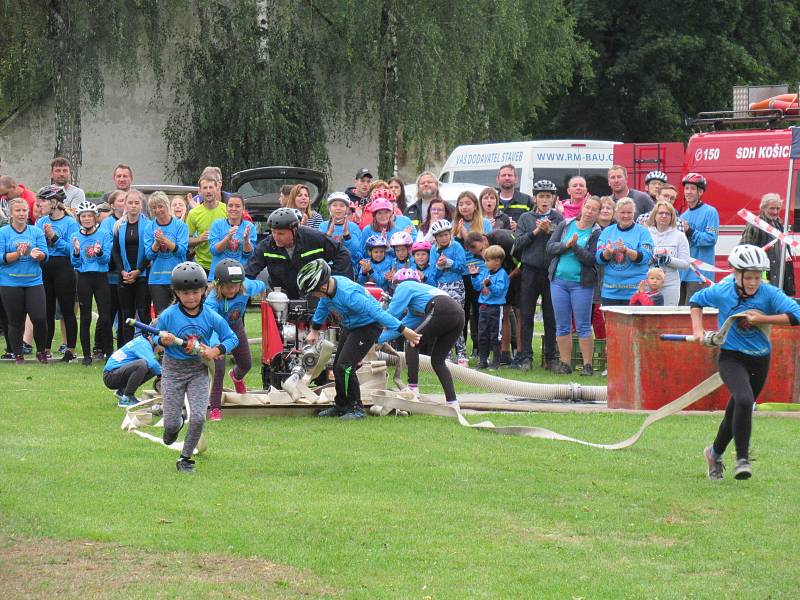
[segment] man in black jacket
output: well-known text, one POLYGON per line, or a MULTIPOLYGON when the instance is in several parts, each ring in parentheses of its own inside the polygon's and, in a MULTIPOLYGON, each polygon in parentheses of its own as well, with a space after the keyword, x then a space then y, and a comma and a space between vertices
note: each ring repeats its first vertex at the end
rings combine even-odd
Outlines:
POLYGON ((319 257, 331 264, 333 274, 354 278, 351 255, 341 242, 336 241, 315 229, 299 225, 299 221, 294 209, 280 208, 270 214, 267 223, 271 231, 259 242, 245 267, 245 276, 254 280, 266 266, 271 288, 279 287, 292 299, 302 298, 297 286, 297 276, 301 267, 319 257))
POLYGON ((499 207, 502 212, 511 218, 511 230, 515 230, 521 216, 532 209, 532 200, 530 196, 520 191, 516 188, 517 182, 517 175, 516 168, 511 164, 507 164, 500 167, 496 179, 498 187, 499 207))

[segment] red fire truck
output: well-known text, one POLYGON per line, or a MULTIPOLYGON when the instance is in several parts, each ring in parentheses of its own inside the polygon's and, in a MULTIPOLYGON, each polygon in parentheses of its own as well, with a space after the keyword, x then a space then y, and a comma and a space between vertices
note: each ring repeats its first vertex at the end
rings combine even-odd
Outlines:
MULTIPOLYGON (((681 179, 687 172, 697 172, 706 177, 708 184, 703 200, 717 209, 720 216, 720 232, 716 250, 717 266, 726 266, 726 257, 740 239, 746 223, 736 214, 743 208, 758 215, 761 197, 768 192, 778 193, 784 200, 789 199, 788 228, 796 231, 800 222, 800 186, 797 181, 800 164, 795 164, 789 177, 791 132, 788 126, 799 118, 780 109, 747 110, 742 110, 702 113, 687 123, 697 130, 705 130, 694 134, 685 146, 680 142, 657 143, 628 143, 616 145, 614 149, 614 162, 628 168, 630 187, 645 190, 644 177, 650 170, 661 170, 667 174, 670 182, 680 190, 676 207, 681 213, 686 208, 682 195, 681 179)), ((795 261, 796 268, 800 266, 800 261, 795 261)))

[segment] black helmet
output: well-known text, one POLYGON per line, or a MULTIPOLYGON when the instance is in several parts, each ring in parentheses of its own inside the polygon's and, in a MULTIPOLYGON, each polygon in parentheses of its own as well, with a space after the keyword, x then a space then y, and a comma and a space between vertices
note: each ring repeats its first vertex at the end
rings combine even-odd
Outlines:
POLYGON ((299 223, 299 219, 294 209, 285 207, 282 207, 272 212, 267 219, 267 225, 269 229, 293 229, 297 227, 299 223))
POLYGON ((217 264, 214 271, 214 281, 219 284, 233 283, 234 284, 244 282, 244 273, 243 268, 240 262, 234 259, 224 259, 217 264))
POLYGON ((43 187, 38 192, 36 197, 41 199, 58 202, 64 202, 66 195, 63 187, 55 185, 48 185, 43 187))
POLYGON ((315 259, 302 267, 299 272, 297 278, 298 289, 302 295, 307 295, 316 290, 322 285, 328 282, 331 276, 331 268, 324 259, 315 259))
POLYGON ((199 264, 190 261, 186 261, 175 266, 171 273, 171 283, 172 289, 177 291, 186 290, 204 289, 207 285, 207 277, 205 271, 199 264))
POLYGON ((546 192, 557 193, 557 187, 552 181, 548 180, 537 180, 534 184, 532 189, 534 193, 534 195, 539 192, 546 192))

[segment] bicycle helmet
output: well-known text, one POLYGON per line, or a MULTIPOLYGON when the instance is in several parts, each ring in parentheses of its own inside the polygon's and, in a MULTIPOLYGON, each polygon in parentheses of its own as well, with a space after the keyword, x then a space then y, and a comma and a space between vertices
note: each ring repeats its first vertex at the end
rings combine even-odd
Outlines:
POLYGON ((692 172, 686 175, 682 180, 682 185, 691 184, 695 184, 700 190, 705 190, 707 185, 707 181, 705 177, 698 173, 692 172))
POLYGON ((644 180, 646 185, 653 180, 661 181, 663 183, 668 183, 668 178, 666 174, 659 170, 654 170, 647 173, 644 180))
POLYGON ((380 210, 384 210, 393 211, 393 207, 390 201, 386 199, 382 198, 377 198, 370 203, 368 207, 370 212, 374 214, 380 210))
POLYGON ((431 224, 430 231, 431 235, 435 236, 439 233, 446 231, 451 231, 452 227, 452 223, 448 220, 444 219, 440 219, 431 224))
POLYGON ((390 238, 389 243, 390 246, 413 246, 413 241, 410 234, 405 231, 398 231, 393 234, 390 238))
POLYGON ((345 193, 341 192, 333 192, 328 196, 326 201, 328 206, 329 206, 334 202, 340 201, 344 203, 349 206, 350 202, 350 198, 345 193))
POLYGON ((761 248, 757 246, 749 244, 743 244, 735 247, 731 252, 728 258, 728 262, 731 267, 738 270, 747 271, 768 271, 770 268, 770 261, 765 251, 761 248))
POLYGON ((85 200, 78 204, 75 212, 77 216, 85 212, 90 212, 97 216, 98 214, 97 206, 93 203, 89 201, 85 200))
POLYGON ((197 263, 190 261, 185 261, 175 266, 171 273, 171 285, 173 290, 180 291, 200 289, 205 289, 208 283, 206 274, 203 268, 197 263))
POLYGON ((393 275, 392 282, 395 286, 406 280, 421 281, 420 276, 417 270, 408 268, 401 268, 393 275))
POLYGON ((388 248, 388 244, 386 239, 382 236, 378 235, 372 235, 367 238, 365 243, 366 249, 370 250, 377 247, 388 248))
POLYGON ((49 185, 41 188, 37 194, 37 198, 54 202, 65 202, 66 196, 63 186, 49 185))
POLYGON ((432 245, 430 241, 417 241, 412 246, 412 253, 419 251, 423 251, 430 252, 432 245))
POLYGON ((557 187, 552 181, 543 179, 535 182, 532 188, 534 195, 539 192, 550 192, 555 194, 557 191, 557 187))
POLYGON ((241 283, 244 281, 244 273, 243 268, 240 262, 234 259, 224 259, 217 264, 214 271, 214 279, 216 284, 241 283))
POLYGON ((300 270, 297 277, 297 283, 299 291, 303 295, 307 295, 315 291, 330 280, 331 274, 331 268, 324 259, 316 259, 304 265, 300 270))
POLYGON ((371 200, 383 199, 391 203, 396 202, 396 196, 392 191, 387 188, 379 188, 374 191, 371 195, 371 200))
POLYGON ((294 229, 298 226, 300 219, 295 211, 297 210, 295 209, 283 207, 272 212, 267 219, 267 227, 270 229, 286 230, 287 229, 294 229))

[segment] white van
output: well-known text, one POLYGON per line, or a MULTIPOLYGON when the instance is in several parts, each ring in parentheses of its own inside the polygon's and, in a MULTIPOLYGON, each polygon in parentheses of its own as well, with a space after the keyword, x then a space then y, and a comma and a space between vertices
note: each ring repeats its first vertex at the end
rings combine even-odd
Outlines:
POLYGON ((541 140, 531 141, 469 145, 459 146, 449 155, 439 177, 440 182, 453 183, 471 183, 486 186, 496 187, 496 177, 500 167, 506 164, 513 164, 516 168, 519 189, 524 193, 531 194, 533 184, 536 180, 545 179, 553 181, 559 189, 559 197, 566 198, 566 187, 570 177, 580 175, 586 178, 589 191, 593 194, 602 195, 610 193, 607 183, 607 170, 613 163, 613 147, 621 142, 588 140, 541 140))

